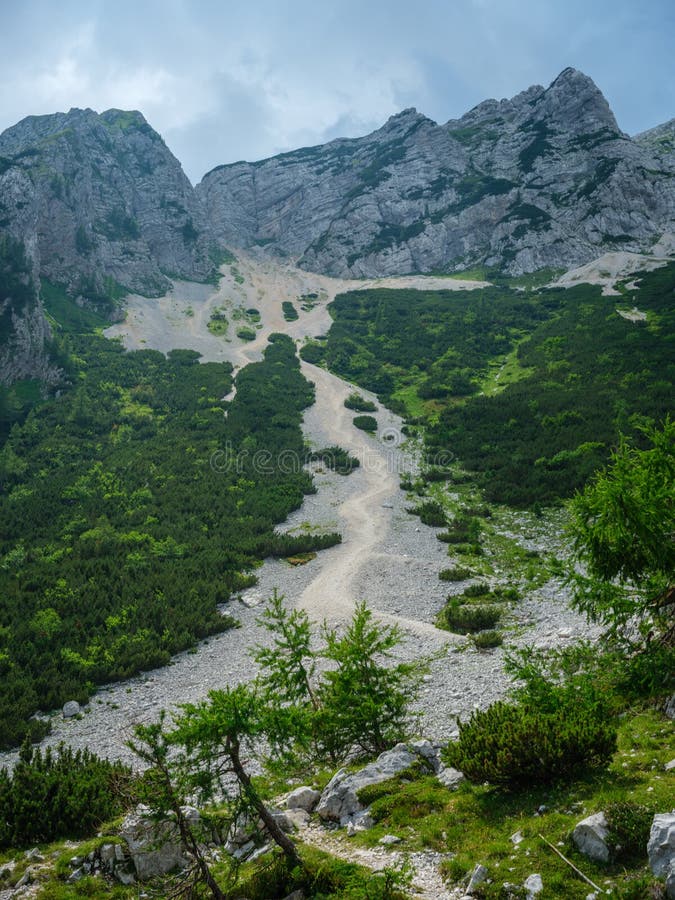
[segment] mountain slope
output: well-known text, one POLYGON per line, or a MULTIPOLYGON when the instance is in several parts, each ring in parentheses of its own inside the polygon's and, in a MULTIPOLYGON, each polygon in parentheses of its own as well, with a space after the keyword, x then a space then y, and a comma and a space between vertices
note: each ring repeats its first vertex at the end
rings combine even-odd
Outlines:
POLYGON ((475 265, 493 266, 517 274, 546 266, 567 267, 592 259, 607 249, 644 250, 675 224, 675 160, 661 141, 649 138, 634 140, 620 131, 606 100, 590 78, 573 69, 565 69, 547 89, 536 85, 507 101, 486 100, 461 118, 439 126, 411 108, 389 119, 383 127, 369 136, 294 151, 256 163, 242 162, 216 168, 196 187, 215 233, 223 242, 241 246, 268 245, 271 250, 298 257, 302 267, 335 275, 368 276, 460 269, 475 265))
MULTIPOLYGON (((99 115, 91 110, 72 109, 69 113, 26 118, 0 135, 0 153, 5 180, 25 178, 27 201, 34 211, 36 229, 35 240, 41 275, 75 288, 81 276, 92 278, 99 286, 107 276, 131 290, 158 295, 168 287, 166 273, 201 279, 209 273, 208 242, 199 205, 189 181, 159 135, 147 123, 140 113, 109 110, 99 115)), ((12 210, 4 208, 1 212, 7 226, 11 222, 12 210)))
MULTIPOLYGON (((43 378, 51 371, 44 343, 50 333, 36 289, 30 298, 19 298, 15 290, 30 268, 34 287, 44 278, 62 285, 79 304, 109 307, 113 298, 129 290, 157 297, 170 287, 169 275, 202 281, 212 272, 211 242, 198 199, 179 163, 140 113, 109 110, 99 115, 91 110, 73 109, 66 113, 26 118, 0 135, 0 236, 18 261, 11 291, 5 277, 0 309, 3 318, 0 333, 0 382, 7 384, 29 376, 43 378), (28 261, 25 269, 20 244, 28 261)), ((13 263, 3 267, 3 276, 11 274, 13 263)))

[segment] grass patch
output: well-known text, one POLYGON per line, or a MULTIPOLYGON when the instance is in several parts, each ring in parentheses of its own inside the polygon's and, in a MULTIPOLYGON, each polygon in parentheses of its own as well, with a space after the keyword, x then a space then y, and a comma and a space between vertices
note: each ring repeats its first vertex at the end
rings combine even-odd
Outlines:
POLYGON ((403 849, 413 851, 428 849, 455 855, 441 865, 447 879, 456 883, 478 863, 487 866, 492 883, 484 887, 485 898, 503 897, 503 883, 521 885, 532 872, 540 872, 544 885, 543 897, 565 900, 584 900, 591 889, 573 873, 537 836, 541 834, 576 864, 586 874, 603 887, 616 889, 614 896, 637 899, 651 896, 647 889, 654 883, 647 868, 645 854, 634 861, 623 860, 604 865, 590 861, 572 847, 568 838, 577 821, 594 812, 606 809, 612 802, 635 802, 654 812, 672 808, 672 779, 664 771, 664 765, 672 756, 672 725, 662 714, 651 710, 633 711, 619 721, 618 748, 607 771, 548 786, 529 785, 515 793, 465 782, 455 793, 443 788, 433 776, 426 776, 406 785, 392 780, 379 786, 378 820, 374 828, 351 839, 358 845, 376 846, 384 834, 393 833, 404 839, 403 849), (510 837, 519 831, 523 840, 516 845, 510 837), (420 811, 415 809, 418 796, 422 799, 420 811))
POLYGON ((221 307, 214 310, 211 314, 207 327, 211 333, 218 336, 226 336, 229 325, 225 309, 221 307))

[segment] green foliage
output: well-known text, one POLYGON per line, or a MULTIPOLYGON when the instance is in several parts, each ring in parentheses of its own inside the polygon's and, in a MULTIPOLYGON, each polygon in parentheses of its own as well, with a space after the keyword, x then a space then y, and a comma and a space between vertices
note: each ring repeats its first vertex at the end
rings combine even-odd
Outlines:
POLYGON ((646 848, 655 811, 644 805, 628 800, 610 802, 604 809, 609 834, 608 843, 612 849, 613 856, 625 863, 630 860, 638 861, 644 858, 646 848))
POLYGON ((113 299, 104 303, 89 303, 85 306, 76 304, 74 298, 69 295, 64 286, 41 279, 41 297, 45 310, 53 323, 57 326, 61 333, 84 334, 106 327, 110 324, 110 318, 114 305, 113 299))
POLYGON ((169 662, 170 655, 234 624, 218 607, 252 581, 247 571, 266 555, 287 556, 335 544, 340 535, 280 535, 274 530, 313 488, 310 475, 302 468, 305 450, 300 426, 303 408, 313 401, 313 386, 302 377, 292 341, 282 335, 266 348, 264 360, 238 372, 237 393, 224 417, 220 398, 231 389, 230 364, 200 364, 194 351, 172 351, 167 358, 150 349, 125 354, 119 344, 94 336, 68 336, 77 374, 72 388, 33 412, 22 426, 15 427, 0 454, 0 680, 0 745, 16 745, 34 727, 29 718, 37 709, 54 709, 70 698, 84 701, 97 685, 169 662))
POLYGON ((322 449, 308 452, 308 460, 313 461, 320 460, 329 468, 342 475, 348 475, 361 465, 359 460, 337 445, 333 445, 322 449))
POLYGON ((360 412, 373 412, 377 411, 377 407, 375 403, 366 399, 361 395, 353 391, 344 401, 344 406, 348 409, 360 412))
MULTIPOLYGON (((670 410, 675 367, 671 336, 675 326, 672 298, 675 263, 641 277, 638 303, 649 316, 648 325, 636 325, 617 316, 614 299, 602 297, 598 286, 580 285, 570 289, 515 290, 506 284, 474 291, 443 292, 372 290, 339 295, 330 308, 334 319, 324 347, 313 345, 314 361, 324 361, 330 369, 378 393, 385 403, 427 422, 426 450, 431 463, 451 450, 474 474, 487 499, 519 506, 550 503, 572 495, 607 459, 621 432, 627 432, 644 416, 659 420, 670 410), (508 357, 518 369, 518 379, 493 381, 500 393, 476 395, 488 372, 498 372, 508 357)), ((535 215, 533 211, 513 206, 512 213, 521 217, 535 215)))
POLYGON ((473 576, 473 571, 468 568, 460 566, 455 566, 444 569, 439 572, 439 579, 443 581, 463 581, 473 576))
POLYGON ((256 332, 252 329, 248 327, 244 326, 245 327, 238 328, 236 332, 237 337, 245 341, 251 341, 255 340, 256 336, 256 332))
POLYGON ((368 433, 376 433, 378 426, 377 421, 374 417, 365 415, 364 415, 354 417, 353 422, 354 426, 368 433))
POLYGON ((418 516, 423 524, 435 527, 443 527, 447 525, 447 518, 444 510, 441 504, 436 501, 431 500, 427 500, 413 508, 409 508, 407 511, 418 516))
POLYGON ((460 599, 451 596, 438 615, 438 626, 447 630, 462 634, 472 633, 494 628, 501 618, 501 611, 499 607, 492 605, 470 604, 462 603, 460 599))
POLYGON ((421 665, 401 663, 392 666, 384 664, 392 649, 400 643, 401 635, 398 628, 385 626, 372 620, 372 614, 364 602, 357 604, 350 624, 342 637, 334 630, 325 630, 326 646, 325 657, 337 667, 325 672, 319 695, 324 710, 326 732, 334 746, 342 749, 355 745, 366 753, 380 753, 394 744, 404 736, 409 716, 409 705, 417 690, 421 673, 421 665))
POLYGON ((282 308, 284 319, 289 322, 297 320, 299 318, 299 314, 293 303, 290 301, 282 301, 282 308))
POLYGON ((459 741, 448 745, 444 752, 445 763, 459 769, 472 781, 512 786, 551 782, 587 769, 607 767, 616 749, 616 724, 603 713, 600 703, 576 696, 563 688, 552 689, 549 699, 556 702, 550 706, 521 703, 516 704, 499 701, 483 711, 475 711, 467 722, 459 724, 459 741))
POLYGON ((225 309, 223 308, 218 308, 211 313, 209 321, 207 325, 208 330, 213 334, 222 336, 226 334, 229 325, 225 309))
POLYGON ((400 631, 375 622, 365 603, 358 604, 344 634, 323 626, 324 647, 318 649, 307 614, 298 610, 289 611, 275 592, 259 623, 273 635, 272 647, 258 646, 253 654, 261 667, 259 681, 267 738, 283 763, 296 759, 339 759, 355 748, 366 753, 379 753, 404 737, 409 721, 409 707, 418 690, 423 664, 387 664, 393 649, 400 641, 400 631), (331 665, 317 677, 319 659, 327 659, 331 665))
MULTIPOLYGON (((668 418, 661 429, 650 427, 641 429, 648 443, 644 448, 632 447, 624 440, 613 454, 608 468, 600 472, 570 504, 572 515, 571 529, 576 557, 588 574, 573 576, 575 606, 606 627, 608 638, 635 650, 661 655, 670 648, 670 662, 675 664, 675 589, 673 582, 675 563, 673 486, 675 482, 675 423, 668 418)), ((656 681, 653 688, 665 692, 670 684, 656 681)), ((659 665, 659 675, 668 671, 659 665)))
POLYGON ((503 638, 501 632, 494 630, 485 630, 477 633, 472 636, 473 644, 479 649, 491 649, 503 645, 503 638))
POLYGON ((26 743, 22 747, 19 760, 11 773, 6 769, 0 770, 0 847, 21 846, 52 841, 59 837, 77 838, 90 835, 105 821, 121 814, 131 802, 133 781, 131 769, 118 762, 114 763, 99 758, 86 750, 74 751, 61 744, 55 752, 49 747, 44 753, 26 743))

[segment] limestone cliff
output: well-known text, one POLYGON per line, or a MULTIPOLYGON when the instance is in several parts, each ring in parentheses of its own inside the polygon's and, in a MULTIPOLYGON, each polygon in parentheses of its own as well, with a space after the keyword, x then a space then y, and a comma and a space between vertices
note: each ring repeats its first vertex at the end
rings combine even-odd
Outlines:
POLYGON ((478 265, 497 268, 516 274, 548 266, 570 268, 612 249, 646 250, 664 231, 672 231, 675 220, 675 159, 672 152, 672 127, 664 126, 634 140, 620 130, 605 98, 590 78, 573 69, 565 69, 547 89, 536 85, 509 100, 486 100, 459 119, 438 125, 413 109, 402 111, 370 136, 298 150, 255 163, 242 162, 216 168, 197 186, 214 233, 224 242, 237 246, 266 245, 273 251, 298 258, 303 267, 336 275, 370 276, 459 269, 478 265))

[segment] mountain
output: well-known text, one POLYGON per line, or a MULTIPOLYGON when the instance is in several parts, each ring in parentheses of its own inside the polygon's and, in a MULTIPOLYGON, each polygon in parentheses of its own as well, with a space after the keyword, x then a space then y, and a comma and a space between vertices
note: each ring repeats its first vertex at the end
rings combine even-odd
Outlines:
MULTIPOLYGON (((34 289, 43 277, 64 287, 80 304, 109 305, 113 298, 130 290, 157 297, 169 289, 171 276, 203 281, 212 272, 211 241, 196 194, 177 160, 140 113, 109 110, 99 115, 91 110, 71 109, 68 113, 26 118, 0 135, 0 227, 5 240, 11 241, 8 257, 16 255, 16 272, 8 262, 0 276, 31 277, 34 289), (15 240, 23 245, 28 270, 14 245, 15 240)), ((3 327, 0 337, 0 379, 6 383, 25 377, 44 377, 46 361, 44 342, 50 336, 37 292, 17 303, 6 285, 0 305, 3 327)))
POLYGON ((104 278, 111 278, 127 289, 152 295, 164 293, 169 284, 167 274, 188 278, 204 278, 211 270, 207 238, 197 197, 177 160, 140 113, 109 110, 99 115, 91 110, 71 109, 68 113, 26 118, 0 135, 2 218, 6 226, 26 208, 30 209, 41 276, 77 289, 79 279, 92 279, 100 285, 104 278), (13 191, 24 196, 21 203, 8 206, 6 198, 13 191))
POLYGON ((342 139, 252 163, 242 162, 218 167, 206 175, 197 188, 215 235, 226 244, 237 246, 268 245, 272 251, 298 258, 302 267, 335 275, 367 276, 454 270, 480 265, 518 274, 547 266, 568 267, 583 263, 610 249, 646 250, 662 232, 675 229, 675 160, 672 122, 632 139, 620 130, 605 98, 589 77, 568 67, 546 88, 533 86, 509 100, 486 100, 460 118, 440 126, 411 108, 391 117, 383 127, 362 139, 342 139))

